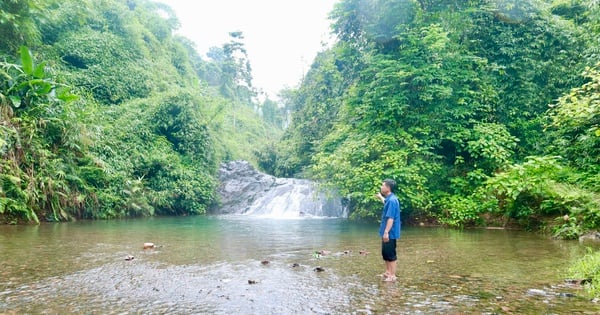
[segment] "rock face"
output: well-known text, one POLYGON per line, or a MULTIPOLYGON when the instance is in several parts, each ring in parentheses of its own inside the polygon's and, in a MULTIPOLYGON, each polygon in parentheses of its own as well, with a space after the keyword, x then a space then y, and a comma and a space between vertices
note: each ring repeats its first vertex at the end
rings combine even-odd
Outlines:
POLYGON ((243 214, 278 217, 320 216, 327 217, 346 217, 347 213, 342 205, 341 199, 334 194, 318 191, 315 183, 309 180, 289 178, 278 178, 259 172, 246 161, 234 161, 222 164, 219 173, 220 186, 218 190, 221 205, 211 211, 217 214, 243 214))

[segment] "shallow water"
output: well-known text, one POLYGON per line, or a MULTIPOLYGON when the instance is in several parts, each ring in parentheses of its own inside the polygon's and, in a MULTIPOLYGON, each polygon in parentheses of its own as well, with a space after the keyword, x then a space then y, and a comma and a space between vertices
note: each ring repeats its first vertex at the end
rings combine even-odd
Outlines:
POLYGON ((600 305, 591 302, 580 289, 566 286, 564 273, 569 264, 583 255, 585 247, 577 242, 555 241, 527 232, 495 230, 452 230, 436 228, 405 228, 399 243, 398 282, 385 284, 377 275, 384 271, 376 225, 337 219, 319 219, 311 218, 280 220, 245 216, 200 216, 191 217, 43 224, 39 226, 0 226, 0 313, 64 314, 69 313, 110 314, 379 314, 450 314, 462 313, 493 314, 594 314, 600 312, 600 305), (142 250, 143 242, 154 242, 158 248, 142 250), (329 255, 319 257, 313 254, 320 250, 332 251, 329 255), (317 267, 324 268, 323 272, 313 271, 317 267), (128 255, 134 256, 134 260, 126 261, 128 255))

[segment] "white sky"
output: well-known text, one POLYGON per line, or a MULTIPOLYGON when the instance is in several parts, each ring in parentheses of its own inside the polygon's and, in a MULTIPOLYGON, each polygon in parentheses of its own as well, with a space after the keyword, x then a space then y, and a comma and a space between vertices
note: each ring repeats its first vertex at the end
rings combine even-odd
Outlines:
POLYGON ((245 37, 244 41, 252 68, 254 86, 265 91, 271 99, 275 99, 279 90, 286 87, 297 87, 303 75, 309 68, 317 52, 323 50, 323 44, 331 44, 328 16, 336 0, 215 0, 211 1, 175 0, 155 0, 168 4, 176 13, 181 25, 177 32, 195 42, 198 51, 203 57, 210 47, 219 46, 229 41, 229 31, 242 31, 245 37))

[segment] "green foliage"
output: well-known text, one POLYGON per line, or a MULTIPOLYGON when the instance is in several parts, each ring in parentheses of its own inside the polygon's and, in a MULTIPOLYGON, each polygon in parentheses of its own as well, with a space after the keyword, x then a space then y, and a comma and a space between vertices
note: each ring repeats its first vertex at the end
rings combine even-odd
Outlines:
POLYGON ((21 47, 21 65, 6 63, 2 64, 2 75, 8 78, 7 83, 0 87, 3 138, 0 163, 2 171, 2 188, 0 195, 3 215, 8 218, 38 222, 42 219, 53 221, 71 219, 81 210, 82 198, 78 197, 82 193, 90 192, 90 188, 80 177, 78 166, 91 171, 94 167, 86 157, 85 144, 82 140, 83 130, 71 119, 77 98, 70 93, 65 85, 57 83, 50 74, 45 62, 36 64, 28 48, 21 47))
POLYGON ((512 135, 520 139, 520 144, 516 149, 517 156, 522 158, 528 155, 544 153, 544 142, 540 117, 546 110, 548 105, 570 88, 581 83, 579 72, 585 65, 585 56, 583 52, 594 43, 581 38, 581 34, 588 31, 583 27, 579 28, 558 19, 550 13, 545 5, 532 1, 500 1, 489 7, 483 7, 479 10, 472 10, 467 17, 473 21, 472 26, 463 31, 469 50, 476 51, 479 56, 488 60, 494 85, 498 91, 498 101, 490 113, 496 121, 505 125, 512 135))
POLYGON ((350 199, 353 212, 352 216, 356 218, 367 217, 376 219, 379 215, 381 204, 374 196, 383 178, 394 178, 398 184, 398 195, 402 198, 403 212, 409 213, 414 209, 427 209, 430 203, 429 194, 426 188, 427 175, 434 173, 435 169, 429 168, 425 161, 430 157, 417 140, 406 134, 391 135, 383 133, 377 133, 360 136, 345 137, 347 129, 340 128, 330 135, 323 143, 324 151, 315 155, 314 159, 315 163, 311 170, 311 174, 325 185, 339 189, 340 194, 350 199))
POLYGON ((283 112, 282 108, 279 108, 278 104, 274 101, 268 98, 261 104, 261 110, 262 116, 265 122, 270 124, 270 125, 283 127, 285 113, 283 112))
MULTIPOLYGON (((555 139, 553 150, 567 158, 572 165, 591 174, 597 174, 600 170, 600 63, 587 69, 583 74, 588 80, 585 84, 572 90, 559 98, 557 102, 550 111, 550 122, 548 126, 555 139)), ((600 192, 600 185, 595 185, 594 189, 600 192)))
POLYGON ((68 34, 64 34, 56 45, 58 52, 66 63, 73 69, 74 83, 92 91, 96 99, 107 104, 119 103, 128 99, 148 96, 151 90, 151 78, 148 61, 141 58, 142 54, 125 39, 113 34, 101 32, 96 30, 83 28, 68 34))
POLYGON ((278 147, 278 157, 274 173, 279 176, 289 177, 301 174, 306 166, 310 165, 312 156, 318 151, 318 143, 329 133, 333 131, 341 105, 339 98, 343 92, 343 77, 335 64, 334 53, 321 53, 316 58, 311 68, 305 77, 301 88, 296 91, 289 91, 286 95, 287 108, 295 111, 291 124, 291 128, 287 129, 278 147))
POLYGON ((552 228, 552 237, 555 239, 571 240, 575 240, 579 238, 584 232, 583 228, 577 221, 575 217, 572 218, 567 215, 563 217, 557 217, 555 220, 558 224, 552 228))
POLYGON ((5 0, 0 3, 0 54, 13 54, 21 46, 25 44, 32 44, 37 45, 41 37, 38 20, 44 21, 46 10, 57 2, 50 0, 5 0))
POLYGON ((493 171, 504 168, 510 163, 513 153, 512 151, 516 146, 518 139, 510 134, 504 125, 499 124, 481 123, 473 127, 471 140, 467 141, 466 150, 472 158, 480 163, 479 167, 484 170, 493 171))
POLYGON ((309 175, 333 185, 350 198, 354 217, 374 217, 378 207, 368 191, 386 176, 400 181, 399 195, 406 211, 428 214, 451 226, 478 225, 487 214, 502 215, 530 227, 545 216, 570 213, 580 208, 589 211, 594 203, 582 195, 587 191, 565 175, 574 170, 569 165, 563 166, 552 156, 564 153, 547 150, 552 141, 543 130, 548 105, 573 87, 584 82, 579 74, 598 45, 586 32, 593 8, 585 7, 584 19, 574 23, 567 22, 580 7, 561 11, 564 19, 552 14, 559 11, 558 3, 548 5, 534 1, 437 1, 347 0, 337 3, 331 15, 333 31, 339 39, 338 43, 318 56, 300 88, 292 93, 293 113, 290 126, 275 151, 275 173, 294 175, 310 169, 309 175), (405 162, 385 164, 384 157, 405 162), (372 142, 389 149, 373 148, 372 142), (566 191, 581 192, 569 196, 566 191))
MULTIPOLYGON (((165 5, 146 0, 126 1, 122 0, 41 2, 30 0, 1 2, 0 18, 1 44, 10 41, 12 51, 14 43, 23 41, 36 47, 38 56, 34 56, 25 48, 21 48, 19 60, 14 60, 13 53, 1 50, 0 86, 0 220, 8 222, 58 221, 76 219, 105 219, 135 216, 201 214, 215 202, 216 170, 221 160, 244 158, 256 162, 255 151, 279 137, 279 129, 267 124, 257 114, 250 85, 251 75, 249 65, 228 87, 240 93, 231 98, 221 97, 198 77, 200 67, 214 68, 221 74, 222 66, 201 59, 189 40, 171 35, 179 24, 172 10, 165 5), (29 34, 17 34, 26 24, 31 26, 29 34), (234 119, 238 121, 236 129, 225 123, 234 119), (48 61, 36 64, 39 55, 48 61)), ((243 50, 243 44, 232 42, 225 46, 232 57, 243 50)))
MULTIPOLYGON (((173 145, 175 150, 181 154, 186 155, 192 158, 192 162, 203 163, 214 161, 214 147, 208 129, 208 122, 205 118, 201 117, 202 111, 202 99, 196 95, 183 91, 163 96, 155 111, 149 121, 154 124, 156 132, 159 136, 163 136, 173 145)), ((208 164, 213 168, 216 164, 208 164)))
POLYGON ((569 277, 580 280, 584 280, 584 286, 587 293, 591 296, 596 298, 600 297, 600 253, 589 248, 587 254, 576 262, 573 266, 570 267, 568 271, 569 277))
MULTIPOLYGON (((564 176, 572 171, 560 164, 557 157, 544 156, 546 157, 530 157, 526 162, 510 166, 505 172, 499 173, 489 179, 479 193, 488 196, 492 196, 498 203, 498 211, 507 218, 517 219, 524 223, 529 222, 534 222, 538 219, 548 216, 561 216, 565 214, 577 219, 567 224, 577 223, 585 230, 600 224, 599 217, 600 212, 597 194, 577 187, 576 183, 572 183, 564 176)), ((555 233, 557 237, 561 235, 555 233)))
POLYGON ((67 101, 73 99, 73 97, 64 86, 56 82, 49 78, 46 72, 46 61, 36 65, 28 48, 23 45, 20 49, 20 54, 21 66, 4 62, 0 63, 0 75, 5 79, 1 87, 0 100, 2 104, 17 109, 17 108, 31 110, 29 106, 39 102, 43 102, 59 100, 67 101))
POLYGON ((440 199, 439 204, 441 211, 439 218, 439 223, 452 227, 460 227, 481 224, 482 220, 479 215, 483 211, 482 206, 478 201, 471 198, 463 197, 459 195, 451 195, 440 199))

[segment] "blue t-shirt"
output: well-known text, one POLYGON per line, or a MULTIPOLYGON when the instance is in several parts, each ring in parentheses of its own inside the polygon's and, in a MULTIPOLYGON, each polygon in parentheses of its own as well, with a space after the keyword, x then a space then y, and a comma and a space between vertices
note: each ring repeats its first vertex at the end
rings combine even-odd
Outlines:
POLYGON ((380 237, 383 237, 388 218, 392 218, 394 220, 391 228, 388 233, 390 239, 399 239, 401 226, 400 219, 400 204, 395 194, 391 193, 385 198, 382 215, 381 223, 379 233, 380 237))

